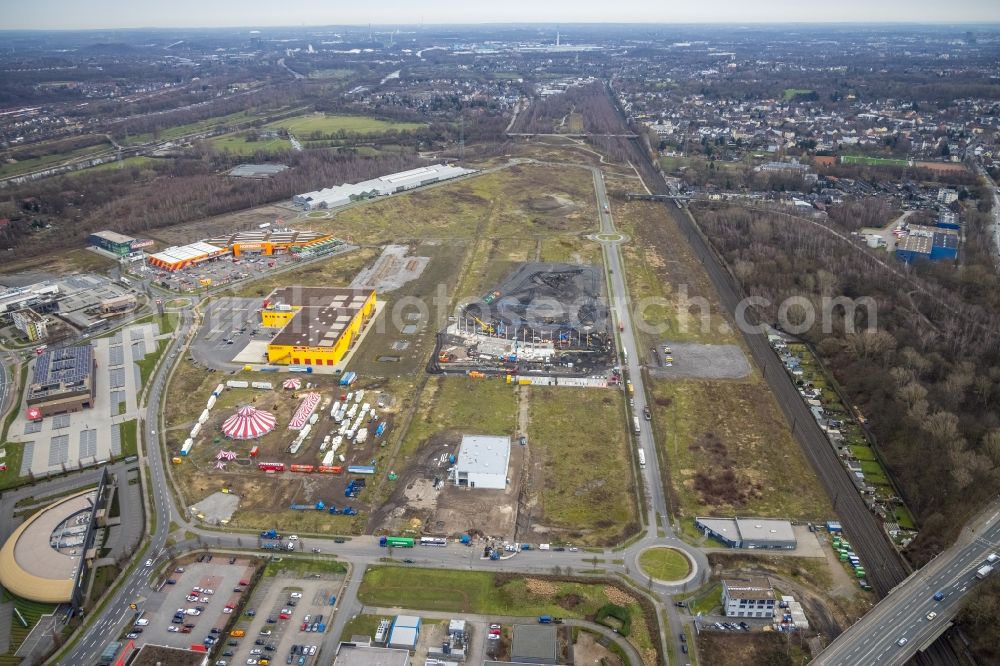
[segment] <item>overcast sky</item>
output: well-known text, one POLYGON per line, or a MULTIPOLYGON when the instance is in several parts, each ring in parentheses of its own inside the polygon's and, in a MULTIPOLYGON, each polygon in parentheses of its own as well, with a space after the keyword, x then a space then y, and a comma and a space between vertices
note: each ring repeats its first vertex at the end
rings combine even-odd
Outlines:
POLYGON ((283 26, 350 24, 369 24, 517 22, 565 23, 580 22, 920 22, 947 23, 1000 21, 1000 0, 838 0, 834 2, 811 2, 804 0, 378 0, 369 2, 343 0, 0 0, 0 29, 54 29, 162 27, 283 26))

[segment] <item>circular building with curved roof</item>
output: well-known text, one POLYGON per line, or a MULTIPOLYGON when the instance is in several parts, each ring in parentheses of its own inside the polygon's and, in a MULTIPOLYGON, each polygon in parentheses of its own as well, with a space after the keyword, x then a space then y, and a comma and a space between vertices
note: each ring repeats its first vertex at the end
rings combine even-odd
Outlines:
POLYGON ((59 500, 34 514, 16 528, 0 550, 0 584, 13 594, 32 601, 57 604, 71 602, 78 569, 85 554, 84 543, 96 496, 96 489, 88 489, 59 500))

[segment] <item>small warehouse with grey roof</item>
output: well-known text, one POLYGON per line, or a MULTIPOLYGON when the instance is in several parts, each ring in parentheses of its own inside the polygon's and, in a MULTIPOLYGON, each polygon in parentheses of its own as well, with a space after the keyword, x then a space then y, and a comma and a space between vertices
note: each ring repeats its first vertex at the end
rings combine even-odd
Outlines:
POLYGON ((510 438, 505 436, 464 435, 460 447, 458 458, 451 472, 451 478, 456 485, 484 489, 505 489, 507 484, 507 472, 510 455, 510 438))
POLYGON ((796 548, 797 542, 791 523, 785 520, 754 518, 720 518, 696 517, 696 525, 705 535, 714 537, 732 548, 759 549, 784 549, 791 550, 796 548))

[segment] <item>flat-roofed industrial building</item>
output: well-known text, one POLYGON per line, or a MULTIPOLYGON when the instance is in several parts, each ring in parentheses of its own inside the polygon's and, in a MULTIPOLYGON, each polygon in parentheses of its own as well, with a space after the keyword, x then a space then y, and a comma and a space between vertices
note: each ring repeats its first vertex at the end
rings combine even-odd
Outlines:
POLYGON ((306 210, 331 208, 348 204, 354 201, 384 196, 451 179, 474 172, 474 170, 443 164, 434 164, 351 184, 349 183, 293 196, 293 203, 303 206, 306 210))
POLYGON ((26 405, 38 408, 42 416, 50 416, 63 413, 76 412, 94 406, 96 361, 94 357, 93 348, 89 345, 59 348, 45 351, 36 358, 31 381, 28 386, 26 405))
POLYGON ((507 484, 507 475, 510 453, 510 438, 505 436, 464 435, 460 447, 458 458, 452 472, 452 480, 456 485, 482 489, 505 489, 507 484))
POLYGON ((267 298, 261 312, 261 324, 266 327, 281 329, 267 346, 267 361, 272 364, 317 366, 332 366, 340 363, 360 338, 361 332, 376 312, 376 293, 374 289, 335 288, 292 286, 275 289, 267 298))
POLYGON ((121 257, 128 255, 132 250, 136 239, 120 233, 108 230, 91 233, 88 239, 89 244, 121 257))
POLYGON ((333 666, 410 666, 411 661, 409 650, 379 647, 352 641, 350 642, 341 642, 333 662, 333 666))
POLYGON ((722 518, 696 517, 696 525, 702 532, 719 540, 728 546, 734 548, 759 549, 793 549, 798 545, 791 523, 785 520, 754 518, 722 518))

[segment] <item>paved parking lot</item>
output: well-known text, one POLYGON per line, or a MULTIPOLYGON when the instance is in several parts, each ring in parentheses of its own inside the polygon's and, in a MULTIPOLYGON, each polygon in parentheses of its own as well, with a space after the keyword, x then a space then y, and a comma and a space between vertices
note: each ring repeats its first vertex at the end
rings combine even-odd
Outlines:
POLYGON ((331 627, 334 607, 329 604, 330 597, 339 591, 341 577, 323 575, 315 578, 263 577, 246 608, 256 611, 255 617, 243 617, 239 625, 247 634, 233 646, 227 645, 226 650, 234 654, 221 657, 231 664, 245 664, 247 659, 265 657, 269 658, 271 664, 299 664, 299 658, 303 657, 302 663, 308 665, 315 664, 325 634, 301 630, 307 614, 312 625, 319 614, 323 616, 322 622, 331 627), (294 645, 317 647, 315 655, 291 655, 294 645), (290 610, 290 619, 284 620, 280 618, 282 609, 290 610), (291 599, 292 593, 301 594, 301 598, 291 599), (251 655, 252 650, 261 650, 259 655, 251 655), (271 633, 261 635, 262 631, 271 633), (274 649, 268 650, 269 645, 274 649))
POLYGON ((164 585, 161 590, 152 593, 143 605, 144 617, 150 621, 136 641, 139 645, 147 643, 186 648, 193 644, 201 643, 211 632, 212 628, 224 629, 231 615, 223 612, 227 604, 237 605, 241 594, 234 591, 241 580, 248 581, 252 579, 253 569, 246 558, 238 558, 233 564, 229 564, 231 557, 224 555, 215 555, 211 561, 192 562, 183 566, 184 572, 174 571, 167 575, 177 583, 164 585), (204 609, 199 616, 185 615, 183 624, 172 623, 173 613, 179 609, 190 609, 199 607, 204 609), (199 601, 188 601, 186 597, 191 594, 194 587, 212 590, 213 594, 199 593, 199 601), (169 631, 170 626, 180 628, 184 625, 192 625, 189 633, 169 631))
MULTIPOLYGON (((121 454, 120 425, 139 416, 136 401, 141 391, 138 361, 143 359, 147 350, 154 350, 162 337, 156 322, 129 326, 109 337, 92 340, 97 368, 93 378, 96 384, 94 406, 74 413, 54 415, 36 423, 26 420, 26 403, 23 399, 8 435, 9 440, 25 445, 20 474, 32 473, 37 476, 63 472, 78 465, 89 465, 121 454)), ((34 372, 33 358, 29 371, 34 372)))
MULTIPOLYGON (((258 311, 261 305, 262 299, 224 297, 212 302, 205 312, 205 317, 190 351, 199 362, 218 367, 224 367, 252 341, 268 342, 275 331, 261 327, 258 311)), ((254 362, 259 362, 263 359, 257 358, 254 362)))

